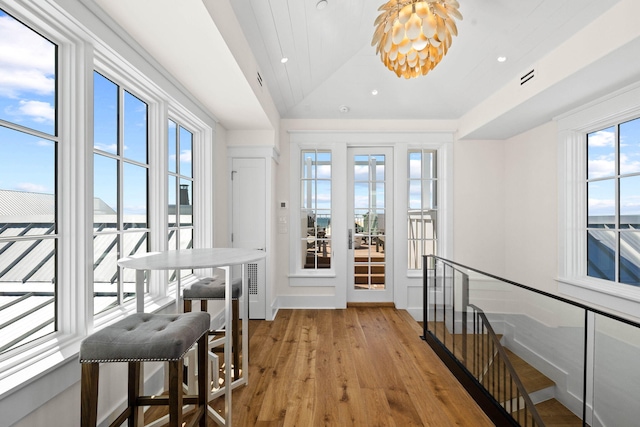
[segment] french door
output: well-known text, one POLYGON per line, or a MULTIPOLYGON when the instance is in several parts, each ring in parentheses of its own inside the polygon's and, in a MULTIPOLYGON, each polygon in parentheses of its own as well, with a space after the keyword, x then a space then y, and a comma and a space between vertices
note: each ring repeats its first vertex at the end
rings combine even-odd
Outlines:
POLYGON ((348 241, 347 272, 348 281, 347 302, 393 302, 392 264, 393 184, 393 149, 389 147, 352 147, 348 149, 347 222, 348 241))

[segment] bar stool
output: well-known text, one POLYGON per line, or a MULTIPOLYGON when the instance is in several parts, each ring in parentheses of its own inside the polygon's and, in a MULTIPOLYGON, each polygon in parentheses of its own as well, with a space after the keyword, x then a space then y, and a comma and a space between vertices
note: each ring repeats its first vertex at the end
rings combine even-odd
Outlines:
MULTIPOLYGON (((201 312, 207 312, 207 300, 225 300, 225 280, 221 278, 204 277, 195 282, 183 291, 183 305, 185 313, 192 311, 192 301, 196 300, 200 302, 201 312)), ((242 295, 242 281, 239 277, 232 281, 231 289, 232 297, 232 339, 233 367, 234 379, 238 379, 240 372, 240 354, 239 349, 241 348, 239 330, 240 325, 239 310, 239 299, 242 295)), ((221 335, 224 335, 224 331, 209 331, 209 337, 215 339, 221 335)), ((243 331, 244 334, 249 331, 243 331)))
POLYGON ((96 427, 97 421, 99 363, 128 362, 128 406, 110 426, 118 426, 128 419, 128 426, 141 426, 143 406, 160 405, 169 405, 169 427, 182 427, 182 413, 183 403, 196 405, 196 414, 189 426, 206 427, 207 419, 207 345, 210 317, 208 313, 161 314, 135 313, 85 338, 80 347, 80 361, 82 365, 81 386, 81 427, 96 427), (141 362, 166 361, 169 366, 169 397, 140 395, 141 387, 140 380, 141 362), (183 395, 183 360, 185 353, 197 342, 198 344, 198 395, 183 395))

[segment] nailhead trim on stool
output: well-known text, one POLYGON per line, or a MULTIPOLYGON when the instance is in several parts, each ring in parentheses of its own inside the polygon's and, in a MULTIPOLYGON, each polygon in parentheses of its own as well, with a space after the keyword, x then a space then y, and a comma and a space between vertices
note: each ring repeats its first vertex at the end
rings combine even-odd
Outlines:
POLYGON ((208 313, 199 312, 170 315, 162 314, 135 313, 89 336, 81 343, 80 360, 82 367, 81 394, 81 423, 82 427, 97 426, 98 376, 100 363, 129 362, 129 390, 128 407, 111 425, 116 426, 128 419, 130 424, 137 426, 138 413, 142 406, 151 405, 168 405, 170 417, 169 426, 177 427, 182 425, 182 403, 197 404, 197 414, 192 425, 197 421, 201 427, 206 427, 207 399, 207 340, 210 318, 208 313), (139 381, 140 363, 150 361, 169 361, 169 397, 139 396, 140 385, 139 381), (198 396, 183 396, 182 387, 182 368, 184 354, 198 341, 198 396))

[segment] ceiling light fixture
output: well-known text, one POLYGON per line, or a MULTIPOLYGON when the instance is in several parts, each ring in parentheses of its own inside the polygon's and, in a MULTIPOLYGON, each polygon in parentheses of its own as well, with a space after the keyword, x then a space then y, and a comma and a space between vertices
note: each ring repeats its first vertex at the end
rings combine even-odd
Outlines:
POLYGON ((328 1, 326 0, 321 0, 317 2, 316 6, 317 10, 321 10, 325 8, 328 4, 328 1))
POLYGON ((282 57, 280 61, 283 65, 284 64, 288 62, 288 58, 286 57, 282 57))
POLYGON ((506 61, 507 59, 507 57, 505 56, 499 56, 497 59, 498 62, 502 63, 506 61))
POLYGON ((376 95, 379 93, 377 89, 373 89, 371 92, 371 94, 375 96, 376 95))
POLYGON ((427 74, 431 70, 441 61, 448 51, 452 43, 452 34, 457 36, 458 32, 454 18, 462 21, 463 17, 459 11, 459 4, 457 0, 390 0, 378 9, 382 12, 375 21, 374 26, 376 26, 371 45, 376 45, 376 54, 379 54, 384 65, 398 76, 408 79, 427 74))

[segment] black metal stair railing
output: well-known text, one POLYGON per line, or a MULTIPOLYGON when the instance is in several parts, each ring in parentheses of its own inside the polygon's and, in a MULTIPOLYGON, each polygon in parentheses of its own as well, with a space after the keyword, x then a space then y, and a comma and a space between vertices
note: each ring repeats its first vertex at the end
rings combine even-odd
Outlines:
POLYGON ((493 356, 488 360, 481 361, 476 351, 472 352, 476 358, 473 362, 479 374, 476 378, 492 396, 497 397, 498 403, 521 425, 541 426, 545 425, 532 400, 510 360, 503 346, 482 309, 470 303, 474 314, 472 323, 474 331, 473 337, 486 335, 490 338, 488 342, 490 350, 483 354, 493 356))
POLYGON ((545 425, 522 381, 511 362, 505 349, 486 315, 482 309, 469 302, 469 277, 465 272, 445 263, 440 263, 442 275, 435 274, 436 266, 434 261, 429 276, 431 284, 425 291, 424 339, 427 340, 464 385, 465 379, 458 374, 464 375, 484 391, 475 397, 496 424, 516 425, 537 427, 545 425), (495 410, 488 410, 482 401, 494 406, 495 410), (440 347, 434 347, 434 340, 440 347), (437 291, 441 300, 436 299, 437 291))

